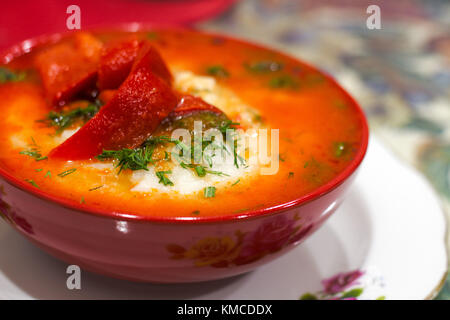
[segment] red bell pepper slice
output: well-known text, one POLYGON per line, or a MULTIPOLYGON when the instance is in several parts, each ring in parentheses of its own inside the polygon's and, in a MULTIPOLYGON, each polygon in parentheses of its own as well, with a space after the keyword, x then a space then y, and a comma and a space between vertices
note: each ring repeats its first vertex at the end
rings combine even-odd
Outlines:
POLYGON ((162 120, 176 107, 178 99, 166 82, 152 72, 151 66, 144 64, 137 64, 129 76, 119 88, 115 96, 90 120, 76 133, 50 152, 49 157, 70 160, 79 160, 91 158, 99 154, 104 150, 116 150, 124 148, 134 148, 139 146, 157 127, 162 120))
POLYGON ((177 107, 173 110, 169 116, 172 118, 176 118, 190 115, 197 112, 206 112, 204 111, 215 113, 219 115, 223 113, 221 110, 214 106, 209 104, 200 98, 185 94, 187 95, 180 95, 179 100, 177 107))
POLYGON ((98 75, 97 86, 99 90, 112 89, 118 88, 122 82, 126 79, 132 68, 137 68, 140 66, 145 65, 149 67, 151 71, 158 75, 170 85, 173 79, 169 69, 160 55, 148 41, 139 41, 136 39, 131 39, 111 46, 105 49, 102 55, 98 75))
POLYGON ((159 53, 152 45, 149 41, 144 41, 136 59, 136 63, 133 65, 132 70, 135 70, 142 67, 146 67, 150 69, 150 71, 159 76, 163 80, 170 86, 172 85, 173 79, 172 75, 169 69, 159 53))
POLYGON ((57 106, 62 106, 72 97, 81 90, 94 86, 96 78, 98 63, 102 46, 101 42, 91 35, 87 33, 78 33, 74 35, 74 42, 65 42, 56 45, 44 51, 38 55, 35 62, 40 74, 47 97, 51 104, 57 106))
POLYGON ((117 44, 111 45, 104 49, 100 60, 100 64, 98 72, 97 86, 99 90, 112 89, 118 88, 122 82, 126 79, 130 72, 141 45, 140 41, 136 39, 132 39, 121 42, 117 44))

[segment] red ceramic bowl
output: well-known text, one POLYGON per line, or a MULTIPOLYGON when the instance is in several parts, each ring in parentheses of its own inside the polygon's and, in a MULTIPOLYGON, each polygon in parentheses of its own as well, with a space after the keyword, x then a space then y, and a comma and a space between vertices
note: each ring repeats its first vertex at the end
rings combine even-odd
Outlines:
MULTIPOLYGON (((13 227, 42 249, 70 264, 77 264, 83 269, 113 277, 137 281, 162 283, 195 282, 223 278, 247 272, 276 258, 298 245, 319 228, 338 207, 355 176, 356 171, 364 157, 368 143, 368 128, 364 113, 353 99, 353 106, 361 121, 363 133, 359 152, 345 170, 332 180, 312 192, 290 202, 237 215, 220 217, 158 218, 129 215, 119 212, 107 212, 90 210, 45 193, 16 178, 0 166, 0 212, 13 227)), ((52 36, 26 41, 8 50, 0 59, 6 61, 29 50, 35 45, 60 36, 52 36)))

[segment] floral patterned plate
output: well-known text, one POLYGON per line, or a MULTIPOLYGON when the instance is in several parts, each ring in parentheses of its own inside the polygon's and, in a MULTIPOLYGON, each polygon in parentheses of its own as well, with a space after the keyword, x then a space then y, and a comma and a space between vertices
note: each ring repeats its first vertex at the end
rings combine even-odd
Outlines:
POLYGON ((81 290, 69 290, 66 285, 67 277, 65 264, 54 259, 32 245, 4 223, 0 221, 0 299, 301 299, 422 299, 434 297, 446 276, 447 258, 444 240, 445 232, 445 219, 438 200, 430 186, 416 171, 400 162, 372 137, 367 157, 347 198, 341 207, 319 231, 301 245, 282 257, 248 274, 228 279, 204 283, 175 285, 157 285, 134 283, 112 279, 85 272, 81 272, 81 290))

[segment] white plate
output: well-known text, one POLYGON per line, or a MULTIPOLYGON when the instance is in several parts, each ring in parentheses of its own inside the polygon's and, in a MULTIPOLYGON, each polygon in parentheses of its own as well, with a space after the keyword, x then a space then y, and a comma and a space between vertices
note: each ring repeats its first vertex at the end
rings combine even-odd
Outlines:
POLYGON ((439 288, 446 273, 447 259, 444 239, 446 223, 437 198, 431 188, 418 173, 400 162, 375 139, 371 139, 368 154, 357 178, 342 206, 319 231, 297 248, 284 256, 248 274, 229 279, 197 284, 169 285, 153 285, 127 282, 108 278, 85 272, 81 273, 81 290, 69 290, 66 286, 66 265, 42 252, 14 231, 4 222, 0 222, 0 299, 206 299, 296 299, 308 292, 319 297, 324 294, 322 280, 342 272, 361 270, 363 275, 343 291, 353 288, 363 288, 360 299, 372 299, 384 296, 388 299, 422 299, 432 297, 439 288))

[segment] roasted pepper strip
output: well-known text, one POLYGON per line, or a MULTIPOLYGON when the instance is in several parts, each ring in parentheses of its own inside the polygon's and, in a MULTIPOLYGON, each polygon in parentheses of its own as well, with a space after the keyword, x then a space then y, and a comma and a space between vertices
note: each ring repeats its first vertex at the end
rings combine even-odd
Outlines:
POLYGON ((95 86, 98 64, 102 47, 102 43, 94 37, 88 33, 77 33, 74 37, 74 41, 58 44, 44 51, 37 56, 35 62, 37 69, 39 70, 47 98, 53 106, 62 106, 73 96, 84 89, 95 86))
MULTIPOLYGON (((78 160, 92 158, 105 150, 116 150, 124 148, 134 148, 140 145, 157 127, 164 118, 176 107, 178 99, 166 82, 152 71, 154 66, 137 61, 132 72, 119 88, 116 94, 96 115, 71 137, 50 152, 49 157, 70 160, 78 160)), ((144 54, 141 59, 149 59, 144 54)), ((153 51, 147 51, 148 54, 153 55, 153 51)))
POLYGON ((97 86, 99 90, 112 89, 117 89, 125 79, 126 79, 130 72, 139 50, 142 43, 136 39, 131 39, 110 45, 103 50, 98 71, 98 75, 97 86))
POLYGON ((179 99, 177 107, 171 113, 168 117, 175 118, 180 117, 187 116, 196 112, 202 112, 206 111, 218 114, 219 115, 223 113, 221 110, 214 106, 209 104, 202 99, 198 97, 193 97, 195 96, 184 94, 186 95, 179 95, 179 99))
POLYGON ((162 58, 158 51, 154 48, 150 42, 144 41, 140 50, 136 58, 136 63, 133 65, 132 70, 140 68, 144 66, 150 69, 150 71, 157 75, 162 79, 170 86, 172 85, 173 78, 171 73, 165 62, 162 58))

